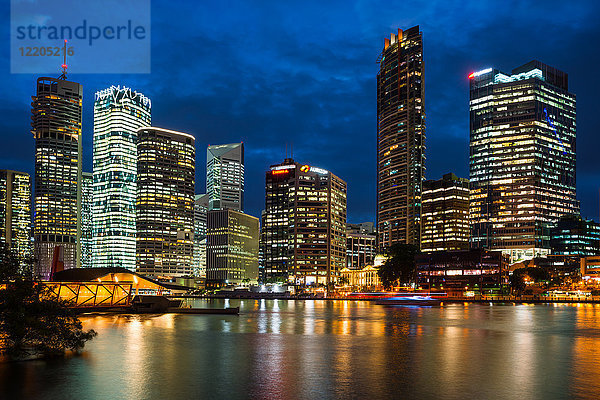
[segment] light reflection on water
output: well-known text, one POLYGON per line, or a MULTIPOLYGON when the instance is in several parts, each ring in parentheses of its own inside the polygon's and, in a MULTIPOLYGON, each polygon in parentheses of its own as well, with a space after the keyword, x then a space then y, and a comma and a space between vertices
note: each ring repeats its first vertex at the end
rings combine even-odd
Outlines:
MULTIPOLYGON (((228 307, 240 306, 241 315, 96 315, 82 317, 85 327, 98 330, 99 336, 87 345, 83 355, 49 362, 41 361, 0 365, 0 398, 148 399, 209 398, 235 399, 240 398, 308 399, 319 398, 482 398, 523 399, 600 398, 600 305, 497 305, 461 304, 436 307, 382 307, 369 302, 254 300, 228 300, 228 307)), ((192 300, 187 303, 197 307, 225 307, 224 300, 192 300)))

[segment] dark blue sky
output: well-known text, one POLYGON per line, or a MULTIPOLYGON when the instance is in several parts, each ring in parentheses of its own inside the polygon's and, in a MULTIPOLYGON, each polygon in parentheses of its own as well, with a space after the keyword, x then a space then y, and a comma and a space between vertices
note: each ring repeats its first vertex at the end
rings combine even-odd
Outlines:
MULTIPOLYGON (((242 141, 246 147, 246 212, 258 216, 264 205, 264 170, 283 159, 286 143, 293 143, 295 160, 328 169, 348 182, 348 222, 373 221, 375 206, 376 94, 377 57, 387 36, 396 29, 420 25, 424 35, 425 80, 427 124, 427 179, 434 179, 449 171, 468 178, 468 73, 493 66, 506 72, 534 58, 568 72, 570 88, 577 96, 578 123, 577 154, 577 189, 584 217, 598 219, 598 194, 600 175, 597 151, 600 145, 596 119, 600 82, 598 78, 600 27, 598 20, 600 1, 481 1, 452 2, 324 1, 196 2, 152 1, 152 74, 143 75, 79 75, 72 70, 68 78, 84 84, 84 170, 91 171, 93 93, 112 84, 126 85, 149 96, 153 102, 153 125, 188 132, 196 136, 197 154, 197 193, 205 192, 206 145, 242 141)), ((35 75, 10 75, 8 55, 9 31, 8 6, 2 14, 3 49, 0 70, 3 91, 0 100, 0 167, 33 173, 33 139, 30 130, 30 96, 35 93, 35 75)))

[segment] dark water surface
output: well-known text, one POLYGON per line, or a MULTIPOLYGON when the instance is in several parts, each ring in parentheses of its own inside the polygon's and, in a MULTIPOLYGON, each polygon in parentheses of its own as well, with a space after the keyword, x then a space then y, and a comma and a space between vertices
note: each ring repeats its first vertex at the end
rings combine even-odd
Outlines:
POLYGON ((368 399, 391 398, 436 399, 554 399, 580 398, 600 399, 600 305, 445 305, 437 307, 382 307, 369 302, 253 300, 195 300, 194 306, 241 306, 240 316, 196 315, 92 315, 82 317, 85 327, 94 329, 99 333, 81 355, 58 360, 0 364, 0 399, 64 399, 332 399, 337 398, 368 399))

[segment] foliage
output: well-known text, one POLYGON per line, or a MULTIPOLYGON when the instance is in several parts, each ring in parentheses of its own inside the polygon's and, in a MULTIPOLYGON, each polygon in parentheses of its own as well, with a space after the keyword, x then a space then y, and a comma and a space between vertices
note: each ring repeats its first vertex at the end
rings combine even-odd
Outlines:
POLYGON ((547 283, 551 279, 548 271, 542 268, 536 267, 528 267, 524 268, 519 268, 514 270, 510 278, 510 285, 513 292, 523 292, 526 288, 525 278, 531 281, 535 283, 547 283))
POLYGON ((346 276, 340 276, 337 280, 337 285, 340 286, 345 286, 349 285, 350 281, 349 280, 346 276))
POLYGON ((385 254, 388 258, 384 264, 380 266, 377 272, 383 286, 388 290, 398 283, 407 284, 414 283, 416 274, 415 257, 421 252, 417 246, 408 244, 396 244, 386 249, 385 254))
POLYGON ((32 259, 22 260, 4 246, 0 249, 0 283, 7 286, 0 290, 0 355, 7 356, 12 359, 19 359, 29 356, 50 356, 63 354, 65 350, 78 351, 84 347, 85 342, 97 335, 93 330, 83 331, 82 324, 74 312, 64 303, 51 298, 47 287, 39 282, 32 279, 32 259))

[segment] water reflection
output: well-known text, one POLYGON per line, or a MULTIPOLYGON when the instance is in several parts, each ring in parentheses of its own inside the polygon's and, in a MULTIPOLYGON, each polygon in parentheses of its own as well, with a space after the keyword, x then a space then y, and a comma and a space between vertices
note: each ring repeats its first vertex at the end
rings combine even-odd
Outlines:
POLYGON ((91 315, 82 317, 85 327, 97 330, 99 334, 82 355, 58 361, 0 364, 0 398, 73 398, 90 399, 121 398, 273 398, 277 399, 316 398, 528 398, 600 398, 600 305, 444 305, 440 307, 383 307, 367 302, 255 300, 196 300, 188 303, 198 307, 240 307, 241 315, 91 315))

